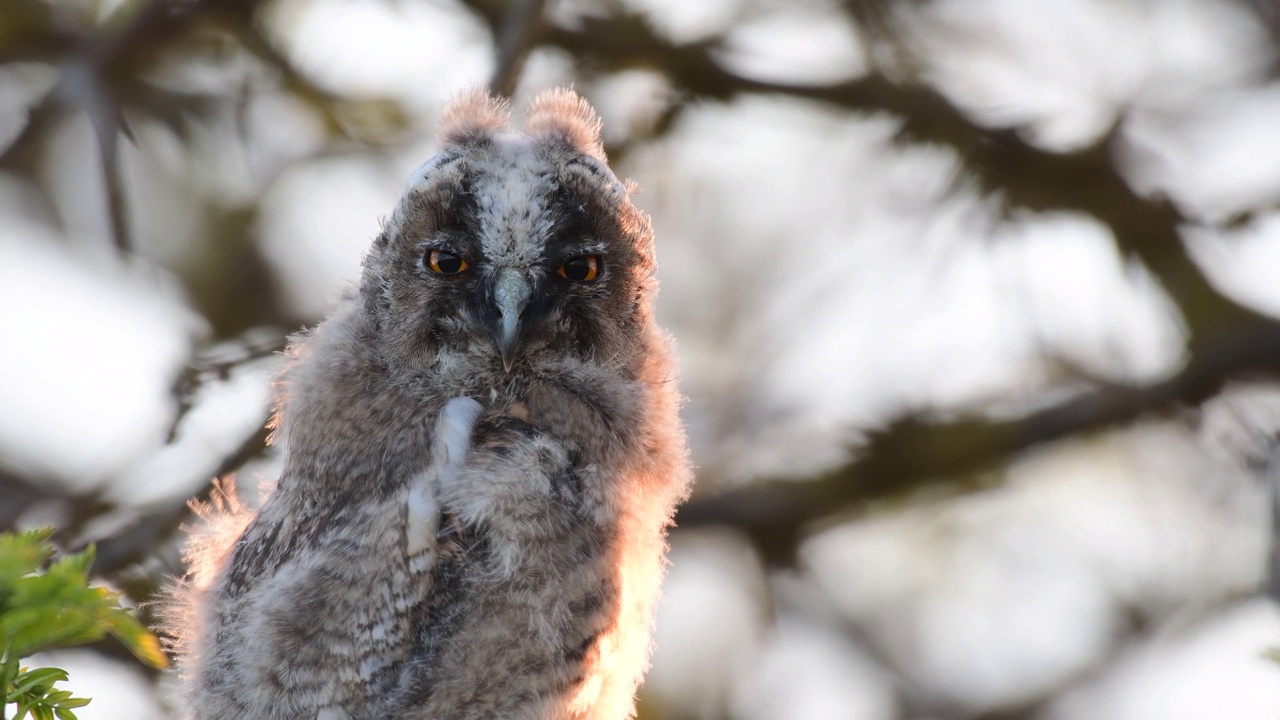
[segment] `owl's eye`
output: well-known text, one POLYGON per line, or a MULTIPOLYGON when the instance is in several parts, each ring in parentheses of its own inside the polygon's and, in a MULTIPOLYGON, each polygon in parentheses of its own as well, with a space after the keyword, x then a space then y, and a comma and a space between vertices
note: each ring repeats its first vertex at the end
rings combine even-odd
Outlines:
POLYGON ((462 258, 446 251, 433 249, 428 252, 427 261, 428 267, 436 273, 444 275, 455 275, 467 269, 468 263, 462 258))
POLYGON ((574 282, 592 282, 597 278, 599 267, 599 260, 597 256, 591 255, 585 255, 568 260, 559 267, 557 272, 562 277, 574 282))

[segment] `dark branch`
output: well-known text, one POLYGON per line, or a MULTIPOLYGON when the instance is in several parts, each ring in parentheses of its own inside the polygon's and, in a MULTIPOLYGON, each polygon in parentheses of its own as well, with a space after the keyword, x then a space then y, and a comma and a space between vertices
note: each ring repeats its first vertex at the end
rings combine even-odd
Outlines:
POLYGON ((1280 375, 1280 323, 1233 302, 1217 291, 1186 253, 1178 230, 1185 220, 1167 200, 1139 197, 1116 168, 1111 136, 1091 147, 1068 153, 1055 153, 1030 144, 1013 129, 984 127, 970 118, 939 92, 924 84, 897 82, 880 73, 833 85, 795 85, 757 80, 728 71, 715 60, 716 42, 676 45, 656 35, 641 17, 584 18, 580 29, 553 28, 547 40, 605 71, 645 66, 662 72, 690 96, 725 101, 747 94, 773 94, 816 101, 856 112, 887 113, 901 119, 900 140, 946 146, 956 153, 968 176, 984 190, 998 195, 1008 207, 1040 212, 1076 210, 1096 218, 1110 229, 1118 246, 1154 273, 1181 311, 1188 335, 1188 363, 1181 373, 1167 381, 1140 388, 1101 389, 1055 407, 1010 422, 973 419, 938 424, 910 415, 871 437, 857 461, 808 483, 770 483, 691 503, 678 516, 684 527, 723 522, 744 528, 775 558, 785 559, 804 525, 860 502, 894 495, 949 477, 977 473, 1028 448, 1079 433, 1106 428, 1177 403, 1198 404, 1216 392, 1224 382, 1252 371, 1280 375))
POLYGON ((971 418, 941 423, 909 415, 872 434, 854 461, 807 482, 769 482, 690 502, 677 515, 677 524, 684 528, 716 524, 736 526, 747 532, 772 561, 787 562, 801 533, 812 521, 852 510, 870 501, 899 496, 945 479, 978 474, 1034 446, 1085 433, 1104 429, 1182 404, 1196 406, 1217 393, 1226 382, 1258 375, 1280 379, 1280 321, 1262 321, 1193 357, 1181 371, 1167 380, 1142 387, 1100 389, 1044 410, 1011 420, 971 418))
POLYGON ((1270 455, 1267 459, 1267 469, 1266 478, 1269 484, 1268 492, 1271 503, 1270 514, 1270 544, 1268 560, 1266 592, 1269 597, 1280 602, 1280 434, 1271 438, 1270 455))
POLYGON ((973 121, 943 95, 927 85, 896 82, 879 73, 832 85, 796 85, 756 80, 724 69, 715 59, 716 42, 676 45, 658 36, 641 17, 584 18, 581 29, 554 28, 547 34, 548 42, 610 70, 639 66, 656 68, 691 96, 726 101, 745 94, 773 94, 812 100, 853 111, 888 113, 902 120, 900 136, 902 140, 946 146, 955 152, 969 175, 985 189, 1002 197, 1008 207, 1038 211, 1079 211, 1094 216, 1110 228, 1118 245, 1153 271, 1182 312, 1192 340, 1211 344, 1212 337, 1258 319, 1256 314, 1219 294, 1185 253, 1178 230, 1183 218, 1170 203, 1139 197, 1116 169, 1109 138, 1091 147, 1069 153, 1056 153, 1031 145, 1012 129, 990 129, 973 121))
POLYGON ((491 92, 503 96, 510 97, 514 91, 525 61, 543 29, 543 17, 548 0, 520 0, 512 5, 497 42, 497 61, 495 70, 489 84, 491 92))
POLYGON ((37 482, 0 469, 0 497, 4 497, 4 502, 0 504, 0 531, 14 527, 14 523, 28 508, 37 503, 54 497, 55 493, 49 489, 49 481, 37 482))
MULTIPOLYGON (((124 568, 153 554, 160 545, 170 539, 191 516, 191 510, 187 504, 159 508, 138 518, 127 529, 99 542, 94 567, 95 574, 110 576, 124 568)), ((264 425, 230 455, 224 459, 213 476, 218 477, 233 472, 264 451, 269 431, 264 425)), ((205 500, 214 487, 209 484, 195 499, 205 500)))
POLYGON ((107 200, 107 209, 112 241, 119 252, 124 253, 128 251, 131 245, 127 214, 128 210, 123 174, 120 165, 118 147, 119 121, 115 120, 101 128, 99 135, 99 154, 103 176, 103 183, 107 200))

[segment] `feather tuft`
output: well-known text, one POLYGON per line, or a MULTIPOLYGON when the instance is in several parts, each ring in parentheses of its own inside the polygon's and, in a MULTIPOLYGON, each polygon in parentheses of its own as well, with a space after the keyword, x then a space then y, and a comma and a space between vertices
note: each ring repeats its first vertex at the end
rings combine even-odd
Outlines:
POLYGON ((442 145, 470 145, 488 141, 496 134, 507 130, 510 122, 510 109, 507 101, 491 95, 483 88, 472 88, 459 94, 447 102, 443 110, 438 133, 439 140, 442 145))
POLYGON ((524 132, 537 139, 562 142, 579 152, 605 162, 606 158, 601 139, 602 122, 590 104, 571 89, 563 87, 545 90, 535 98, 527 111, 524 132))
MULTIPOLYGON (((233 476, 215 479, 207 502, 192 500, 187 503, 198 521, 182 528, 187 534, 187 543, 183 550, 184 563, 188 569, 187 576, 170 581, 162 590, 161 598, 156 605, 156 613, 163 639, 167 648, 177 659, 177 668, 180 675, 188 679, 196 667, 206 659, 205 646, 210 641, 203 634, 206 623, 201 610, 207 603, 206 597, 221 570, 227 563, 237 541, 256 513, 237 496, 233 476)), ((261 488, 264 496, 271 491, 268 485, 261 488)))

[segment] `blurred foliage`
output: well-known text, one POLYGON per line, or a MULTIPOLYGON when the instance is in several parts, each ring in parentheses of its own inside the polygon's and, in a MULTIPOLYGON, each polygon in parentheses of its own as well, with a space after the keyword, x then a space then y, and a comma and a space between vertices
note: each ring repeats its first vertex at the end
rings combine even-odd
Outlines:
MULTIPOLYGON (((1182 242, 1187 229, 1204 225, 1166 197, 1142 194, 1127 181, 1114 151, 1122 122, 1087 146, 1062 152, 1037 145, 1016 127, 984 125, 929 82, 920 50, 907 41, 904 18, 929 0, 844 0, 833 4, 867 46, 868 69, 856 78, 830 83, 787 82, 749 77, 723 61, 728 32, 681 43, 663 34, 646 15, 617 2, 598 2, 581 15, 548 11, 546 0, 460 0, 449 5, 487 28, 496 62, 490 88, 510 96, 530 52, 548 48, 569 58, 572 76, 585 86, 634 69, 661 75, 672 92, 655 119, 608 148, 614 159, 667 134, 690 108, 753 96, 799 99, 853 117, 872 115, 894 118, 896 143, 944 148, 962 168, 956 184, 981 190, 1007 213, 1086 214, 1108 229, 1123 256, 1155 277, 1185 329, 1184 364, 1169 378, 1134 386, 1097 382, 1030 407, 1024 414, 939 414, 931 408, 909 408, 858 434, 847 461, 801 483, 784 476, 719 493, 706 482, 677 518, 681 527, 729 525, 744 533, 771 563, 790 564, 804 536, 885 499, 911 498, 921 491, 966 492, 990 486, 995 469, 1030 448, 1201 404, 1238 379, 1280 378, 1280 321, 1238 302, 1211 283, 1182 242)), ((254 100, 272 98, 301 109, 321 129, 319 146, 266 167, 250 195, 227 197, 199 188, 192 194, 199 227, 186 260, 168 266, 212 331, 207 343, 238 344, 244 352, 207 363, 203 346, 173 384, 179 423, 204 382, 226 378, 236 365, 278 350, 285 332, 315 318, 297 317, 287 304, 256 237, 264 192, 291 166, 341 152, 391 153, 421 130, 421 119, 391 98, 336 93, 298 69, 266 18, 283 4, 274 0, 1 0, 0 5, 0 70, 41 68, 53 78, 50 87, 34 93, 23 124, 0 151, 0 171, 23 179, 41 195, 42 210, 57 224, 66 222, 40 166, 61 123, 70 117, 88 119, 96 138, 98 182, 105 192, 109 240, 123 258, 140 253, 133 218, 152 199, 140 197, 122 172, 119 149, 153 127, 171 134, 197 172, 201 142, 226 150, 248 147, 247 118, 254 100), (190 83, 201 71, 219 78, 217 82, 190 83)), ((0 608, 4 608, 6 691, 55 702, 60 674, 37 670, 18 681, 17 658, 44 648, 86 642, 112 633, 152 666, 164 664, 153 640, 105 589, 88 587, 92 550, 53 562, 46 531, 0 540, 0 608)), ((174 503, 146 511, 99 542, 101 560, 92 572, 114 576, 160 554, 189 512, 174 503)), ((119 508, 98 492, 63 497, 70 510, 58 536, 70 543, 84 542, 92 522, 119 508)), ((0 509, 0 521, 10 522, 27 507, 57 494, 56 483, 0 471, 0 492, 13 503, 0 509)), ((210 473, 230 473, 264 450, 267 433, 261 429, 228 454, 210 473)), ((162 562, 121 584, 136 600, 147 600, 167 566, 162 562)), ((1280 48, 1276 4, 1266 0, 1239 0, 1259 16, 1280 48)))
MULTIPOLYGON (((989 127, 974 119, 928 81, 919 49, 906 40, 905 17, 929 3, 918 0, 848 0, 837 5, 867 47, 868 69, 857 78, 833 83, 765 81, 742 74, 723 63, 724 34, 678 43, 656 30, 648 16, 608 3, 567 21, 540 0, 460 0, 458 7, 488 28, 497 60, 490 87, 507 94, 516 86, 525 57, 538 48, 556 48, 572 59, 573 72, 588 84, 626 70, 658 72, 673 90, 657 120, 610 149, 615 155, 668 132, 689 107, 756 94, 803 99, 853 114, 890 115, 898 120, 897 142, 941 146, 955 154, 967 180, 1012 211, 1085 213, 1109 228, 1120 251, 1152 273, 1177 309, 1186 332, 1186 362, 1180 374, 1154 385, 1130 387, 1099 385, 1060 404, 1012 419, 993 420, 985 415, 939 418, 926 411, 910 411, 868 430, 851 450, 855 459, 802 487, 790 482, 765 483, 713 497, 698 497, 681 513, 680 525, 729 524, 746 530, 768 557, 785 562, 813 521, 841 517, 869 500, 912 493, 922 485, 945 483, 964 490, 968 478, 1036 445, 1134 420, 1176 405, 1198 405, 1237 377, 1280 375, 1280 323, 1226 296, 1208 280, 1181 242, 1183 229, 1198 222, 1165 198, 1140 194, 1125 180, 1112 150, 1118 126, 1088 146, 1063 152, 1038 147, 1014 127, 989 127)), ((25 126, 0 154, 0 169, 28 178, 49 194, 35 165, 59 120, 73 113, 89 118, 96 133, 114 243, 125 253, 135 252, 129 207, 145 202, 131 194, 119 167, 117 147, 145 123, 166 128, 184 143, 196 144, 199 128, 222 128, 219 142, 245 142, 245 109, 258 97, 284 97, 313 114, 327 139, 308 155, 283 161, 260 181, 265 188, 288 165, 351 147, 367 153, 393 147, 417 130, 413 115, 390 98, 346 96, 326 89, 297 68, 264 20, 280 3, 263 0, 129 0, 125 2, 16 0, 0 5, 0 65, 40 65, 56 70, 57 82, 34 100, 25 126), (195 86, 182 79, 209 67, 220 69, 222 81, 195 86)), ((266 327, 280 331, 314 319, 294 317, 283 301, 256 239, 260 193, 232 202, 213 196, 203 198, 200 244, 175 271, 218 342, 266 327)), ((88 497, 78 502, 69 536, 110 506, 88 497)), ((184 413, 201 374, 189 371, 175 381, 175 398, 184 413)), ((169 507, 155 515, 164 533, 143 532, 151 540, 173 530, 183 511, 169 507)), ((231 471, 263 445, 257 436, 219 471, 231 471)), ((137 559, 135 538, 128 553, 110 547, 111 570, 137 559)))
POLYGON ((94 560, 94 548, 53 560, 55 549, 49 541, 53 529, 0 534, 0 668, 0 685, 5 703, 16 704, 16 720, 29 713, 37 720, 74 720, 73 709, 88 704, 88 699, 76 698, 68 691, 57 689, 56 683, 68 680, 67 672, 58 668, 30 668, 18 666, 21 659, 42 651, 96 642, 110 633, 141 661, 159 670, 168 666, 157 639, 122 606, 118 595, 107 588, 90 586, 90 569, 94 560))
MULTIPOLYGON (((134 204, 120 165, 119 143, 136 141, 136 128, 151 126, 165 129, 184 144, 195 144, 204 132, 245 142, 245 119, 251 100, 277 92, 310 111, 328 138, 327 151, 347 144, 367 148, 395 142, 410 128, 411 120, 400 104, 382 97, 345 97, 326 90, 298 71, 263 30, 258 16, 271 4, 248 0, 128 0, 124 2, 15 0, 0 4, 0 67, 34 65, 58 69, 54 87, 38 98, 22 131, 0 153, 0 169, 30 178, 43 193, 55 192, 41 181, 38 164, 61 120, 77 115, 89 118, 97 138, 103 186, 107 194, 110 238, 122 252, 135 251, 134 204), (209 71, 216 80, 193 88, 190 76, 209 71)), ((291 316, 275 296, 252 233, 260 198, 228 204, 213 195, 193 198, 202 204, 205 240, 190 263, 168 268, 181 276, 197 308, 212 326, 216 337, 225 338, 261 325, 295 326, 306 319, 291 316)))

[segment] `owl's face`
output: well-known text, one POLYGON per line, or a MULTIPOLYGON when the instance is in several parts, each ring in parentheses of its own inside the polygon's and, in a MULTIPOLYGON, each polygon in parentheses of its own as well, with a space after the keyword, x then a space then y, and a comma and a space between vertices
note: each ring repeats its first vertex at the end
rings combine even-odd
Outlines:
POLYGON ((558 137, 540 138, 504 132, 446 148, 415 174, 393 217, 366 262, 365 292, 371 295, 383 347, 412 370, 463 359, 474 371, 477 360, 484 369, 514 376, 536 374, 565 361, 624 367, 638 347, 654 267, 649 224, 627 199, 626 192, 604 163, 558 137))

